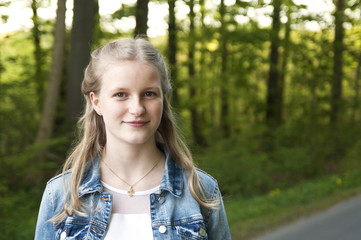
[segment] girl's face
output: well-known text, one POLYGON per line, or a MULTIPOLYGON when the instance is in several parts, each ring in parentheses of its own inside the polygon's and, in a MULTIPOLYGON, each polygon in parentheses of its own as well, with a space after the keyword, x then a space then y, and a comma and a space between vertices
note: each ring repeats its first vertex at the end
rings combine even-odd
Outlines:
POLYGON ((163 94, 161 86, 161 81, 156 71, 150 66, 138 61, 127 61, 119 63, 111 63, 105 67, 101 79, 101 87, 100 92, 96 95, 91 91, 90 98, 92 102, 94 110, 103 117, 105 125, 107 140, 107 144, 115 143, 144 144, 150 141, 155 141, 155 134, 161 121, 163 109, 163 94))

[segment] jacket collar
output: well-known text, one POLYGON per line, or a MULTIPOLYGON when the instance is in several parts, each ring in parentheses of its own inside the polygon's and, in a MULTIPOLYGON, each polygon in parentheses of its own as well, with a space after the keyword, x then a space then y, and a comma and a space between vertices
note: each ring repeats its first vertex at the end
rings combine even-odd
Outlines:
POLYGON ((166 157, 166 162, 163 177, 161 182, 160 189, 168 191, 173 195, 177 197, 180 197, 182 193, 183 189, 183 169, 173 160, 169 154, 169 153, 163 144, 159 144, 158 146, 164 153, 166 157))
MULTIPOLYGON (((159 149, 165 154, 166 158, 166 162, 163 177, 161 182, 160 189, 168 191, 174 196, 179 197, 182 195, 183 187, 183 170, 171 157, 165 146, 162 144, 158 144, 159 149)), ((79 197, 96 192, 102 193, 103 186, 100 181, 100 173, 99 169, 100 155, 98 155, 91 160, 85 173, 81 184, 78 193, 79 197)))
POLYGON ((98 155, 92 159, 91 160, 88 164, 88 166, 84 174, 82 182, 79 188, 79 189, 78 193, 79 197, 85 196, 84 195, 96 192, 102 192, 103 187, 100 181, 100 174, 99 167, 100 159, 100 155, 98 155))

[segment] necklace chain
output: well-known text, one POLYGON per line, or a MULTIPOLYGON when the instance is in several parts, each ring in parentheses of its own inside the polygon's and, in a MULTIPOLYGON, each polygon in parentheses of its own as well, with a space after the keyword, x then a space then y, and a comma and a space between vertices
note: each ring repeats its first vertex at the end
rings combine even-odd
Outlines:
POLYGON ((151 173, 158 164, 162 158, 160 158, 150 170, 142 177, 139 180, 132 184, 130 184, 126 181, 117 175, 113 169, 109 166, 105 160, 103 160, 103 161, 105 165, 113 174, 115 176, 130 187, 127 193, 130 197, 134 197, 133 196, 135 192, 133 188, 136 184, 137 184, 147 176, 151 173))

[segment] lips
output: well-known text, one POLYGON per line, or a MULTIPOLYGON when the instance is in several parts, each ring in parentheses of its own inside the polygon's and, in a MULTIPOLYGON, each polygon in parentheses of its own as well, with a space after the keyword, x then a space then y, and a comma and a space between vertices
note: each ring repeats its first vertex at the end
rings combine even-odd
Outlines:
POLYGON ((123 123, 127 124, 127 125, 132 127, 139 128, 144 126, 150 122, 151 121, 123 121, 123 123))

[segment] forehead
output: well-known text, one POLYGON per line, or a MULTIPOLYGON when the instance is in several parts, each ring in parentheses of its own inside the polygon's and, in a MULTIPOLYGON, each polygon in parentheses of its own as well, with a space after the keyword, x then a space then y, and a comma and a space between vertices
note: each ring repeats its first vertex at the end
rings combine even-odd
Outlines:
POLYGON ((150 84, 154 85, 155 84, 160 85, 161 83, 160 75, 156 68, 149 64, 139 61, 105 61, 100 64, 100 68, 99 68, 102 87, 107 87, 104 85, 121 85, 123 84, 128 85, 141 84, 145 85, 150 84))

